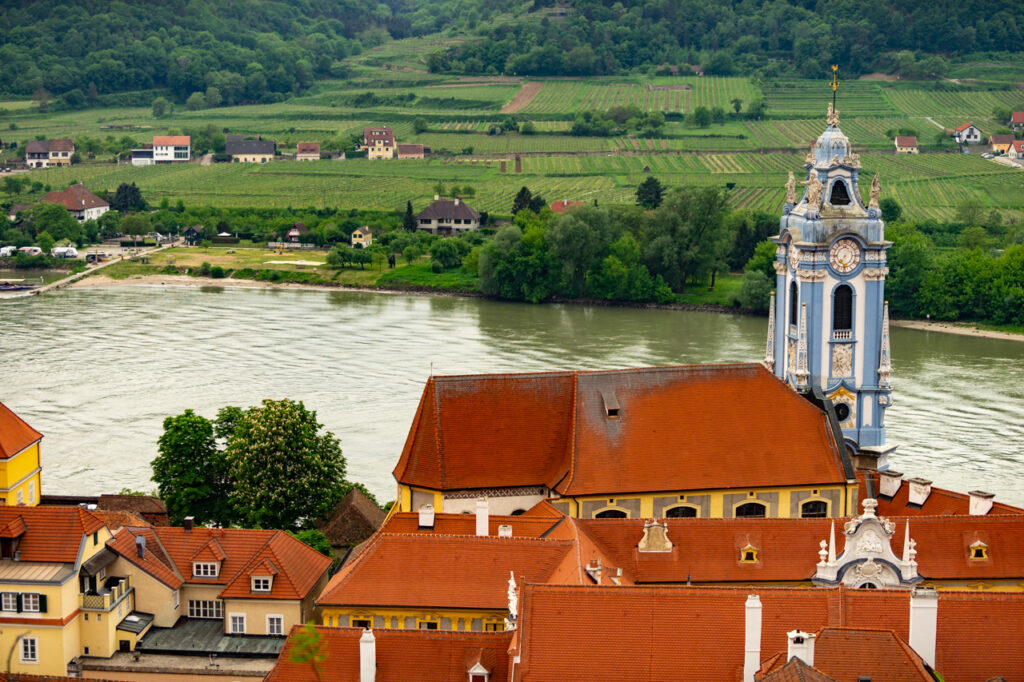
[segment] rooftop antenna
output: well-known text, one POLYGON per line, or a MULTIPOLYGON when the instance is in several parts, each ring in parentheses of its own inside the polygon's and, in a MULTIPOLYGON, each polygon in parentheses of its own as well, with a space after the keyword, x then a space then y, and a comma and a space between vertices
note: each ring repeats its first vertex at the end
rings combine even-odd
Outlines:
POLYGON ((831 79, 830 85, 833 91, 833 109, 837 108, 836 107, 836 97, 838 88, 840 84, 837 78, 838 65, 832 65, 831 68, 833 72, 832 81, 831 79))

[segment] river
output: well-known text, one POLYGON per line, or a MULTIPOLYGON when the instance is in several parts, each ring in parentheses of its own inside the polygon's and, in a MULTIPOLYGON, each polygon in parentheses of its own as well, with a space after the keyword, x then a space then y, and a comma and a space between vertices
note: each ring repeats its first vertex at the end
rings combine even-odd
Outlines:
MULTIPOLYGON (((0 399, 43 433, 43 491, 52 494, 95 494, 124 488, 153 489, 150 467, 164 418, 190 408, 210 418, 223 405, 249 406, 267 397, 301 399, 340 440, 351 478, 364 482, 383 501, 394 498, 392 469, 399 456, 422 389, 428 375, 625 367, 648 365, 753 361, 762 359, 767 322, 762 318, 678 311, 503 303, 484 300, 346 292, 143 286, 71 290, 0 303, 0 399)), ((888 441, 901 444, 890 460, 892 468, 961 491, 980 489, 996 493, 996 499, 1024 506, 1024 343, 901 329, 892 329, 895 405, 887 412, 888 441)))

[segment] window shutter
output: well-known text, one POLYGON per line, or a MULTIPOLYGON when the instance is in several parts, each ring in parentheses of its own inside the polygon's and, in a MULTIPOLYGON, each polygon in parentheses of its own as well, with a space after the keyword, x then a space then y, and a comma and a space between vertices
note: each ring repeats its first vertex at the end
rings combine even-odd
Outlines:
POLYGON ((17 597, 17 612, 21 613, 23 609, 22 600, 22 594, 18 592, 17 597))
POLYGON ((47 612, 47 595, 41 594, 38 595, 39 605, 39 612, 43 613, 47 612))

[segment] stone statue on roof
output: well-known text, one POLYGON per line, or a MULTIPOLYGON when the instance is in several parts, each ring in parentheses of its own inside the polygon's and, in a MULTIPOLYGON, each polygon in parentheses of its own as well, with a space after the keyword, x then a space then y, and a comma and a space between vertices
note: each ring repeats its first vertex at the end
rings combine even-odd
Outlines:
POLYGON ((809 207, 816 207, 820 205, 821 199, 821 194, 824 186, 818 177, 817 173, 812 172, 809 179, 800 183, 807 187, 807 203, 809 207))
POLYGON ((786 188, 786 203, 791 204, 796 204, 797 200, 796 189, 796 183, 794 175, 792 171, 789 171, 788 175, 788 179, 785 186, 786 188))
POLYGON ((514 577, 514 573, 510 570, 510 578, 508 582, 508 610, 513 621, 517 618, 518 604, 517 586, 514 577))
POLYGON ((828 107, 827 116, 827 122, 829 126, 839 127, 839 111, 835 109, 832 103, 829 103, 828 107))
POLYGON ((879 174, 876 173, 871 184, 869 204, 869 208, 879 208, 880 186, 880 179, 879 174))

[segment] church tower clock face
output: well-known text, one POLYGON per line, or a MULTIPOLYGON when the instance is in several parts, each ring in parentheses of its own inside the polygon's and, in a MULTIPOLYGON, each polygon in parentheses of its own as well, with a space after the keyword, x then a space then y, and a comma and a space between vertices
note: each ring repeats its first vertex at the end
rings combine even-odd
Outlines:
POLYGON ((836 272, 844 274, 849 273, 857 267, 860 261, 860 249, 858 244, 853 239, 845 238, 837 241, 831 246, 829 253, 829 262, 831 266, 836 272))

